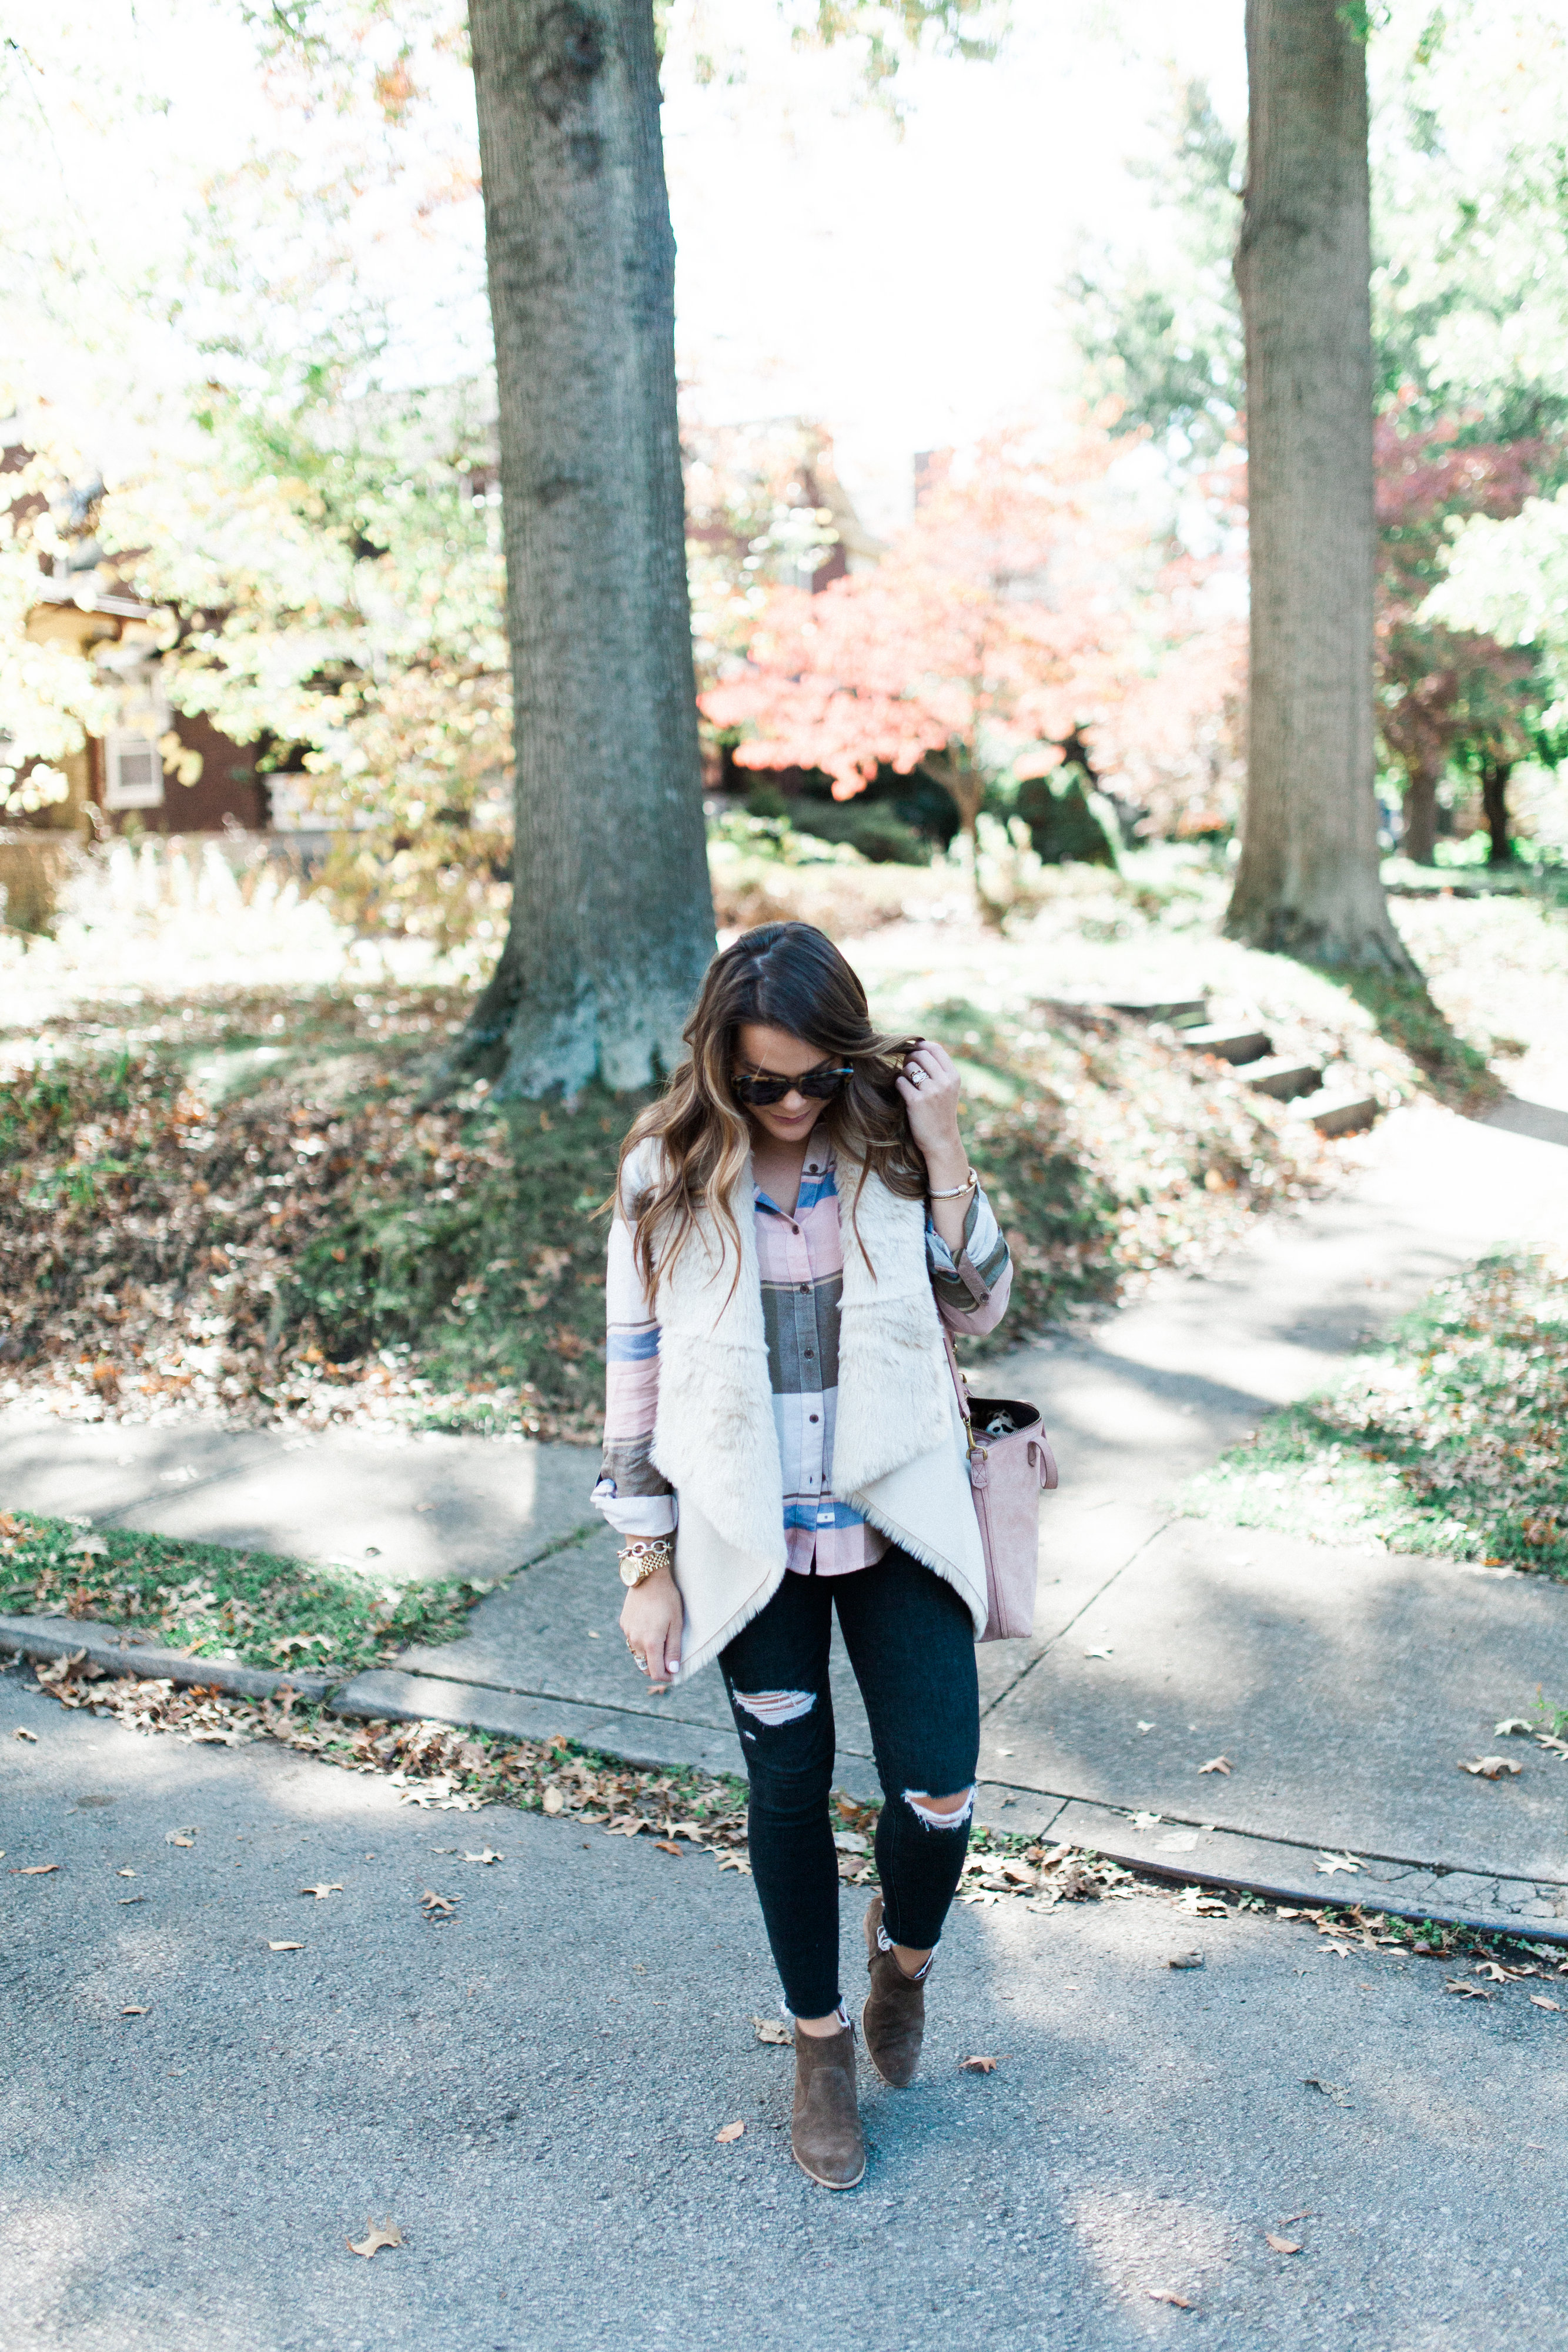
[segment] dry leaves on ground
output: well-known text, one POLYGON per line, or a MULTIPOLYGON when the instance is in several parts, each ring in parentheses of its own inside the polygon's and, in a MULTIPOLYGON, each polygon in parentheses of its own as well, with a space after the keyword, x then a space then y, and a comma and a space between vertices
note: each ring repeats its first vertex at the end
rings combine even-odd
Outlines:
POLYGON ((753 2017, 751 2021, 758 2042, 772 2046, 792 2046, 792 2035, 781 2020, 753 2017))
POLYGON ((463 1852, 462 1859, 466 1863, 491 1865, 505 1862, 505 1854, 491 1849, 486 1845, 480 1853, 463 1852))
POLYGON ((1276 2252, 1285 2255, 1298 2254, 1301 2250, 1301 2242, 1292 2241, 1272 2231, 1266 2231, 1267 2244, 1276 2252))
POLYGON ((1193 1949, 1170 1956, 1167 1961, 1167 1968, 1179 1970, 1199 1969, 1205 1967, 1205 1956, 1200 1950, 1193 1949))
POLYGON ((1146 2288, 1145 2292, 1150 2299, 1185 2310, 1190 2310, 1195 2307, 1189 2299, 1172 2290, 1146 2288))
POLYGON ((433 1890, 427 1888, 421 1894, 420 1902, 423 1917, 431 1924, 441 1924, 455 1916, 456 1906, 461 1897, 448 1898, 433 1890))
POLYGON ((1354 1874, 1364 1866, 1359 1860, 1346 1853, 1325 1852, 1319 1853, 1316 1865, 1318 1874, 1331 1875, 1340 1873, 1354 1874))
POLYGON ((372 2216, 367 2218, 365 2239, 357 2242, 349 2237, 345 2242, 350 2251, 368 2260, 382 2249, 401 2247, 403 2243, 400 2229, 389 2217, 379 2226, 374 2223, 372 2216))
POLYGON ((995 2071, 1000 2061, 998 2057, 988 2055, 971 2055, 960 2059, 958 2063, 959 2070, 988 2074, 995 2071))
POLYGON ((344 1891, 343 1883, 334 1882, 308 1885, 299 1889, 299 1893, 310 1895, 319 1901, 328 1898, 332 1893, 344 1891))
POLYGON ((37 1744, 37 1735, 28 1727, 19 1726, 14 1732, 14 1738, 33 1744, 37 1744))
POLYGON ((1220 1755, 1201 1765, 1198 1769, 1199 1775, 1219 1774, 1228 1777, 1233 1769, 1230 1760, 1225 1755, 1220 1755))
POLYGON ((1189 1885, 1183 1887, 1176 1904, 1177 1909, 1191 1916, 1229 1917, 1228 1904, 1218 1895, 1197 1885, 1189 1885))
POLYGON ((22 1866, 13 1870, 10 1874, 33 1875, 40 1876, 54 1874, 59 1870, 60 1866, 57 1863, 48 1863, 43 1864, 22 1866))
POLYGON ((1529 1995, 1531 2004, 1542 2010, 1556 2012, 1561 2012, 1562 2004, 1547 1996, 1537 1994, 1529 1995))
POLYGON ((136 2005, 123 2005, 119 2012, 122 2016, 143 2016, 151 2013, 148 2008, 136 2005))
POLYGON ((1494 1780, 1504 1776, 1519 1776, 1523 1769, 1518 1762, 1500 1756, 1486 1756, 1473 1760, 1459 1759, 1458 1769, 1470 1775, 1494 1780))
POLYGON ((715 2137, 718 2144, 729 2144, 737 2141, 745 2135, 746 2126, 744 2119, 737 2119, 716 2130, 715 2137))
POLYGON ((306 1948, 302 1942, 292 1940, 276 1940, 268 1939, 267 1948, 271 1952, 278 1952, 301 1950, 306 1948))

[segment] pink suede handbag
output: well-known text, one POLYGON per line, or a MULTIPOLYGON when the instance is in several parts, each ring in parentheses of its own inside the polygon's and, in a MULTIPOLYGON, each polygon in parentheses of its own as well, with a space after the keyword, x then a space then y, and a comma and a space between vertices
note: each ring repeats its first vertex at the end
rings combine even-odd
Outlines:
POLYGON ((950 1334, 944 1328, 944 1341, 966 1431, 968 1471, 986 1564, 988 1618, 981 1642, 1028 1636, 1032 1631, 1037 1592, 1040 1494, 1058 1486, 1058 1470, 1038 1409, 1025 1402, 970 1396, 957 1363, 950 1334))

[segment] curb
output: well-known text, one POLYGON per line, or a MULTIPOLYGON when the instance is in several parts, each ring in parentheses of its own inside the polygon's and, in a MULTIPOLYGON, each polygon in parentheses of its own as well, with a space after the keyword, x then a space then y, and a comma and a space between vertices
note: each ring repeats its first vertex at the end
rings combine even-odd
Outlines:
POLYGON ((79 1654, 107 1673, 168 1681, 189 1686, 214 1686, 235 1696, 257 1699, 272 1697, 286 1685, 303 1701, 319 1703, 341 1682, 341 1676, 306 1672, 251 1667, 236 1662, 194 1658, 186 1654, 131 1643, 120 1629, 96 1622, 0 1616, 0 1651, 43 1662, 79 1654))

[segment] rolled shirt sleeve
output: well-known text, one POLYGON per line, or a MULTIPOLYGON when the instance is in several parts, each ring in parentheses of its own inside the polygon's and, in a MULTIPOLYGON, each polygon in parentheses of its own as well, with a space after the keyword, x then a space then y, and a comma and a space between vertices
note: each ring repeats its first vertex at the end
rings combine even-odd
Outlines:
POLYGON ((673 1533, 677 1523, 676 1501, 669 1482, 650 1460, 658 1400, 660 1332, 632 1250, 631 1230, 619 1213, 611 1228, 606 1267, 606 1413, 601 1472, 591 1499, 610 1525, 623 1537, 654 1537, 673 1533))
POLYGON ((1006 1311, 1012 1277, 1010 1252, 985 1192, 977 1186, 967 1210, 962 1247, 955 1255, 927 1214, 925 1233, 927 1261, 939 1313, 949 1330, 978 1337, 994 1329, 1006 1311))

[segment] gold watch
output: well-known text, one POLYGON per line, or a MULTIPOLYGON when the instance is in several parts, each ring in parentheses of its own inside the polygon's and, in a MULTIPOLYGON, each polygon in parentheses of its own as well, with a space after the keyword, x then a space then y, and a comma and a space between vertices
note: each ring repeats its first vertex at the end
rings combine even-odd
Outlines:
POLYGON ((622 1582, 629 1589, 634 1590, 662 1568, 668 1569, 673 1565, 673 1550, 669 1538, 636 1539, 621 1549, 619 1555, 619 1571, 622 1582))

